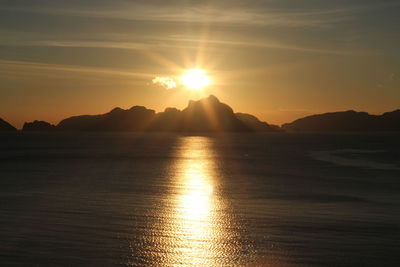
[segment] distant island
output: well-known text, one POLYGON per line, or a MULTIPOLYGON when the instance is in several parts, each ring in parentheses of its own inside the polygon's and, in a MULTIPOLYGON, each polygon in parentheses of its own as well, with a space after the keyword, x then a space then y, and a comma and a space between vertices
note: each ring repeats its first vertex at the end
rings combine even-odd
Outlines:
POLYGON ((283 125, 282 126, 282 130, 289 132, 375 132, 396 131, 400 131, 400 110, 385 113, 381 115, 371 115, 365 112, 358 112, 351 110, 350 111, 334 112, 308 116, 283 125))
MULTIPOLYGON (((210 96, 196 101, 191 100, 185 109, 168 108, 162 112, 156 113, 155 111, 142 106, 134 106, 128 109, 115 108, 108 113, 97 115, 81 115, 64 119, 57 125, 53 125, 47 122, 37 120, 25 123, 21 131, 33 131, 50 132, 65 131, 100 131, 141 132, 164 132, 195 133, 208 132, 212 133, 225 132, 368 132, 391 131, 400 131, 400 110, 385 113, 381 115, 371 115, 365 112, 348 111, 320 114, 305 117, 286 124, 281 127, 263 122, 253 115, 242 113, 235 113, 231 107, 221 102, 214 96, 210 96)), ((18 131, 15 127, 0 118, 0 131, 18 131)))

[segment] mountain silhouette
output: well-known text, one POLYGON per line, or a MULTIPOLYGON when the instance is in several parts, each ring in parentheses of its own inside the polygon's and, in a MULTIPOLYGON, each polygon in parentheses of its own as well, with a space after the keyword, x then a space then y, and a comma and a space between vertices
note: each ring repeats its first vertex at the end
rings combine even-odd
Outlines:
POLYGON ((135 106, 127 110, 116 108, 107 113, 99 115, 87 115, 71 117, 63 120, 57 125, 57 129, 63 131, 152 131, 185 132, 189 133, 194 132, 245 132, 261 130, 264 131, 276 131, 277 128, 262 122, 253 116, 249 115, 237 115, 233 112, 232 108, 225 104, 220 102, 215 96, 211 95, 208 97, 195 101, 191 100, 186 108, 181 111, 175 108, 168 108, 163 112, 157 113, 153 110, 140 106, 135 106))
POLYGON ((182 112, 181 131, 186 132, 235 132, 250 131, 252 130, 236 117, 231 107, 221 102, 214 96, 210 95, 209 97, 196 101, 190 100, 187 108, 185 108, 182 112))
POLYGON ((279 126, 266 123, 261 121, 256 117, 250 114, 242 113, 235 113, 236 117, 245 124, 248 128, 254 130, 252 131, 269 132, 281 132, 282 130, 279 126))
POLYGON ((0 118, 0 131, 17 131, 17 129, 13 126, 4 120, 0 118))
POLYGON ((176 132, 180 131, 181 127, 182 117, 182 112, 179 110, 175 108, 166 108, 164 112, 157 113, 149 124, 147 130, 151 131, 172 132, 176 132))
POLYGON ((23 126, 22 131, 54 131, 58 128, 56 126, 44 121, 40 121, 36 120, 32 122, 25 122, 23 126))
MULTIPOLYGON (((217 97, 212 95, 197 101, 190 100, 187 107, 181 111, 175 108, 167 108, 162 112, 157 113, 153 110, 142 106, 134 106, 129 109, 115 108, 107 113, 96 115, 81 115, 64 119, 56 126, 43 121, 28 122, 24 124, 22 131, 106 131, 161 132, 196 133, 240 132, 279 132, 283 131, 290 132, 368 132, 391 131, 400 131, 400 109, 380 115, 371 115, 365 112, 357 112, 352 110, 312 115, 285 124, 281 127, 263 122, 253 115, 244 113, 235 113, 231 107, 219 101, 217 97)), ((14 127, 0 118, 0 131, 16 131, 14 127)))
POLYGON ((87 115, 70 117, 61 121, 57 126, 58 130, 77 131, 144 131, 154 118, 156 112, 141 106, 135 106, 127 110, 119 108, 115 108, 108 113, 97 115, 87 115))
POLYGON ((308 116, 283 125, 281 126, 285 131, 294 132, 366 132, 389 131, 400 131, 400 110, 385 113, 381 115, 371 115, 365 112, 358 112, 352 110, 348 111, 319 114, 308 116))

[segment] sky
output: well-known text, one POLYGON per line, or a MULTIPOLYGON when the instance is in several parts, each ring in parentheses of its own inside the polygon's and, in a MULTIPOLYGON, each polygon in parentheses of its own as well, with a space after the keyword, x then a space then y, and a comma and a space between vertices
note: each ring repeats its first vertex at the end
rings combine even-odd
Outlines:
POLYGON ((213 94, 239 112, 250 113, 269 123, 281 124, 310 114, 353 109, 377 114, 400 108, 400 1, 384 0, 222 0, 216 1, 162 0, 0 0, 0 117, 20 128, 25 121, 38 119, 54 123, 72 115, 105 113, 115 107, 128 108, 135 105, 142 105, 160 112, 170 106, 183 109, 190 100, 213 94), (163 86, 154 80, 158 78, 177 79, 186 69, 203 68, 212 81, 206 89, 195 92, 180 86, 163 86))

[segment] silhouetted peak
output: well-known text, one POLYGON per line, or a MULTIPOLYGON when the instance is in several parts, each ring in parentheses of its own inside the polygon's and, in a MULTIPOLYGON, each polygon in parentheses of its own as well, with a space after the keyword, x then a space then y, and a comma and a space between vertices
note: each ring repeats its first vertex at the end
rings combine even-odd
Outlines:
POLYGON ((198 101, 195 102, 200 103, 201 103, 210 105, 215 106, 219 104, 221 104, 221 103, 218 98, 213 95, 209 95, 208 97, 201 99, 198 101))
POLYGON ((132 107, 128 110, 133 111, 148 111, 146 110, 150 111, 154 111, 146 108, 147 107, 141 106, 137 106, 137 105, 132 107))
POLYGON ((281 131, 280 127, 275 125, 271 125, 265 122, 261 121, 255 116, 250 114, 244 113, 235 113, 236 117, 241 121, 250 129, 254 131, 274 132, 279 132, 281 131))
POLYGON ((44 121, 34 120, 36 121, 30 122, 25 122, 22 129, 24 131, 52 131, 56 130, 56 126, 44 121))
POLYGON ((398 109, 390 112, 386 112, 381 115, 384 116, 400 116, 400 109, 398 109))
POLYGON ((238 112, 240 113, 235 113, 236 116, 241 119, 241 118, 254 121, 255 122, 262 122, 255 116, 250 114, 244 113, 242 113, 238 112))
POLYGON ((213 95, 209 95, 207 99, 206 97, 206 100, 211 102, 220 103, 219 99, 215 96, 213 95))
POLYGON ((221 103, 217 97, 213 95, 209 95, 208 97, 204 98, 201 99, 196 101, 194 100, 189 100, 188 107, 191 107, 197 104, 202 103, 204 104, 205 103, 213 105, 216 105, 221 103))
POLYGON ((181 129, 186 132, 207 132, 240 131, 251 131, 248 127, 236 117, 231 107, 219 101, 213 94, 207 97, 196 101, 190 100, 187 108, 182 111, 182 120, 181 129))
POLYGON ((0 131, 16 131, 17 129, 13 126, 4 120, 0 118, 0 131))
POLYGON ((169 107, 165 109, 164 112, 165 113, 177 113, 181 111, 176 108, 172 107, 169 107))
POLYGON ((111 113, 115 113, 123 111, 123 109, 119 107, 116 107, 109 112, 111 113))
POLYGON ((346 112, 353 114, 365 114, 369 115, 369 113, 362 111, 349 110, 346 112))

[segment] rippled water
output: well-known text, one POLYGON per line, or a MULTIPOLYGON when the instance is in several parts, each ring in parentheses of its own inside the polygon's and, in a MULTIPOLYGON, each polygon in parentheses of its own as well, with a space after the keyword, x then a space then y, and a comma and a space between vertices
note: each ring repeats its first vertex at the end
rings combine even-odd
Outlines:
POLYGON ((184 136, 161 134, 144 135, 136 134, 18 134, 0 134, 0 265, 5 266, 308 266, 397 266, 400 252, 400 134, 341 135, 251 134, 235 134, 211 136, 184 136))

